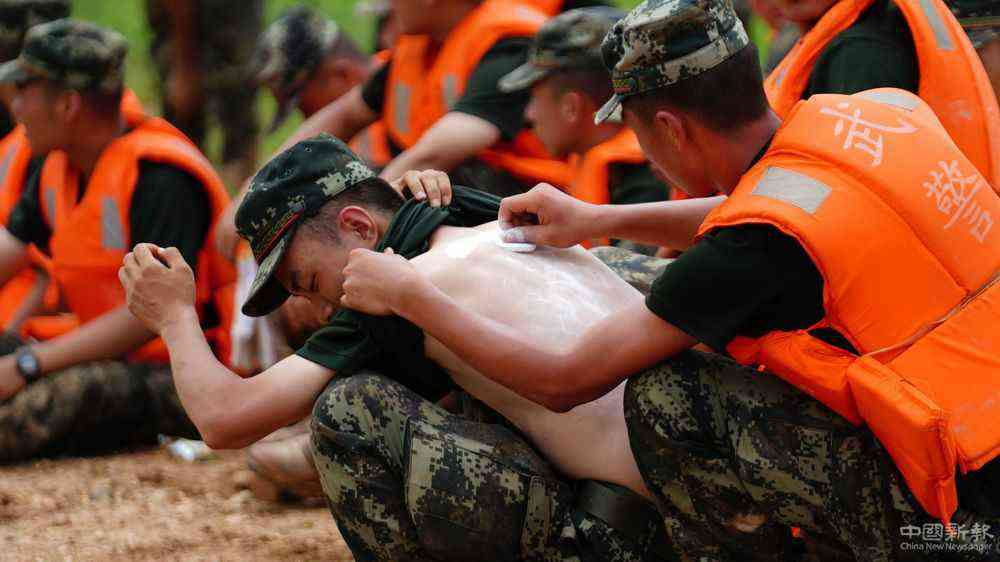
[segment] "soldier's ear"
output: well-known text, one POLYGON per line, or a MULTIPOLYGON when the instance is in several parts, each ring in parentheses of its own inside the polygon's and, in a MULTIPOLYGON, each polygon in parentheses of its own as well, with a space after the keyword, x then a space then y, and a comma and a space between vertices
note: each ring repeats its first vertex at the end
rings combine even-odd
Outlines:
POLYGON ((579 91, 571 90, 566 92, 560 97, 559 104, 559 110, 562 116, 563 120, 569 124, 576 125, 582 119, 593 119, 589 117, 593 112, 586 112, 584 96, 579 91))
POLYGON ((75 90, 69 89, 64 89, 58 96, 56 100, 56 109, 64 118, 65 122, 71 122, 76 120, 83 111, 85 102, 81 93, 75 90))
POLYGON ((361 246, 373 248, 377 243, 380 235, 377 223, 372 215, 362 207, 352 205, 343 208, 338 214, 337 219, 338 234, 341 241, 353 240, 361 246))

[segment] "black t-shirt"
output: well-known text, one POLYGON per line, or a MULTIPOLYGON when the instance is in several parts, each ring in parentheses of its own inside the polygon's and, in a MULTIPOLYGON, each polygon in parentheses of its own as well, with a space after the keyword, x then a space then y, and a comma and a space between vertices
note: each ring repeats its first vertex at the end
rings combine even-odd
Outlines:
POLYGON ((619 163, 610 165, 609 183, 610 187, 610 200, 612 204, 635 204, 669 200, 669 190, 665 184, 656 177, 648 163, 636 164, 619 163))
MULTIPOLYGON (((200 183, 190 174, 170 165, 140 160, 138 178, 129 211, 129 220, 132 245, 147 242, 163 247, 176 246, 192 269, 196 267, 198 254, 203 245, 211 223, 211 209, 207 194, 200 183)), ((42 158, 35 158, 29 168, 29 178, 22 196, 8 218, 7 229, 14 237, 27 244, 32 244, 47 253, 52 231, 44 218, 39 196, 42 158)))
MULTIPOLYGON (((524 127, 524 111, 531 96, 528 90, 509 93, 501 92, 498 85, 499 80, 519 66, 526 62, 532 39, 523 36, 500 40, 484 54, 468 79, 464 93, 450 110, 479 117, 499 128, 503 140, 512 140, 524 127)), ((362 98, 372 111, 381 114, 386 101, 386 89, 391 63, 391 59, 372 75, 362 88, 362 98)), ((399 153, 399 146, 394 150, 399 153)))
POLYGON ((812 95, 823 93, 852 94, 874 88, 889 87, 899 88, 916 93, 919 86, 918 62, 912 36, 905 18, 897 7, 889 0, 877 0, 855 23, 832 40, 819 55, 802 97, 806 99, 812 95))

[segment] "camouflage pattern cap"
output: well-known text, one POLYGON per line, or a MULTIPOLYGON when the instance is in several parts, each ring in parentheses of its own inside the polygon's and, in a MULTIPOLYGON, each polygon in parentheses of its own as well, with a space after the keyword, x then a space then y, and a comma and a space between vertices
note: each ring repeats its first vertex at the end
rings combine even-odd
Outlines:
POLYGON ((498 85, 502 91, 509 92, 527 89, 554 71, 572 69, 588 69, 605 70, 601 53, 602 40, 614 24, 624 16, 624 11, 609 7, 592 7, 571 10, 554 17, 541 27, 534 38, 528 61, 501 79, 498 85))
POLYGON ((727 60, 749 44, 749 38, 729 0, 646 0, 633 9, 627 16, 615 24, 604 40, 602 47, 604 62, 612 74, 615 95, 595 114, 595 122, 600 123, 619 111, 622 98, 673 84, 707 71, 727 60))
POLYGON ((68 88, 83 91, 119 92, 123 85, 124 61, 127 51, 127 43, 123 36, 116 32, 88 22, 66 19, 62 19, 32 27, 27 32, 22 50, 17 59, 0 65, 0 83, 19 83, 35 79, 43 79, 58 83, 68 88))
POLYGON ((69 16, 71 7, 69 0, 0 0, 0 61, 6 61, 16 58, 20 50, 26 31, 33 26, 69 16))
POLYGON ((249 190, 238 208, 235 221, 239 235, 248 241, 259 267, 242 310, 246 316, 262 316, 278 308, 290 295, 273 276, 289 245, 296 229, 303 219, 314 216, 324 204, 346 190, 375 175, 342 141, 324 133, 296 144, 267 163, 254 177, 249 190))
POLYGON ((995 40, 1000 39, 1000 3, 996 0, 948 0, 947 4, 967 33, 973 45, 977 49, 995 40))
POLYGON ((336 43, 341 32, 335 22, 327 19, 309 7, 299 5, 287 10, 265 30, 258 41, 252 64, 258 83, 271 85, 278 98, 278 108, 270 131, 276 130, 297 104, 297 97, 315 70, 336 43))

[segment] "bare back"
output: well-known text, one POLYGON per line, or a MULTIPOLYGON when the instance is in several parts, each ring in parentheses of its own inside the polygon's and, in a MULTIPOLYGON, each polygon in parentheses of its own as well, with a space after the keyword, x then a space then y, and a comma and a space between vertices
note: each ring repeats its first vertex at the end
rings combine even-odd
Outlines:
MULTIPOLYGON (((413 263, 440 289, 465 307, 520 331, 543 347, 552 350, 564 350, 583 332, 600 319, 642 298, 641 294, 622 280, 604 264, 580 247, 565 249, 540 248, 530 253, 516 253, 496 245, 497 224, 491 223, 472 229, 442 227, 432 238, 430 251, 414 259, 413 263)), ((558 469, 572 478, 601 480, 620 484, 649 497, 631 454, 623 413, 624 383, 601 398, 562 414, 553 412, 480 375, 437 341, 428 336, 425 344, 428 356, 446 370, 458 385, 502 414, 524 432, 558 469)), ((524 375, 543 377, 547 374, 541 371, 524 375)))

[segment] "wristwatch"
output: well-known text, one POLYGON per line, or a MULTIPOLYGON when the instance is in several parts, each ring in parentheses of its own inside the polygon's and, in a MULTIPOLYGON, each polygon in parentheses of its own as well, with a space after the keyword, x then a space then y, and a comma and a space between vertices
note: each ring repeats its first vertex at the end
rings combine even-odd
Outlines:
POLYGON ((19 349, 16 353, 15 365, 18 372, 28 383, 32 383, 41 376, 41 367, 37 356, 31 347, 26 346, 19 349))

